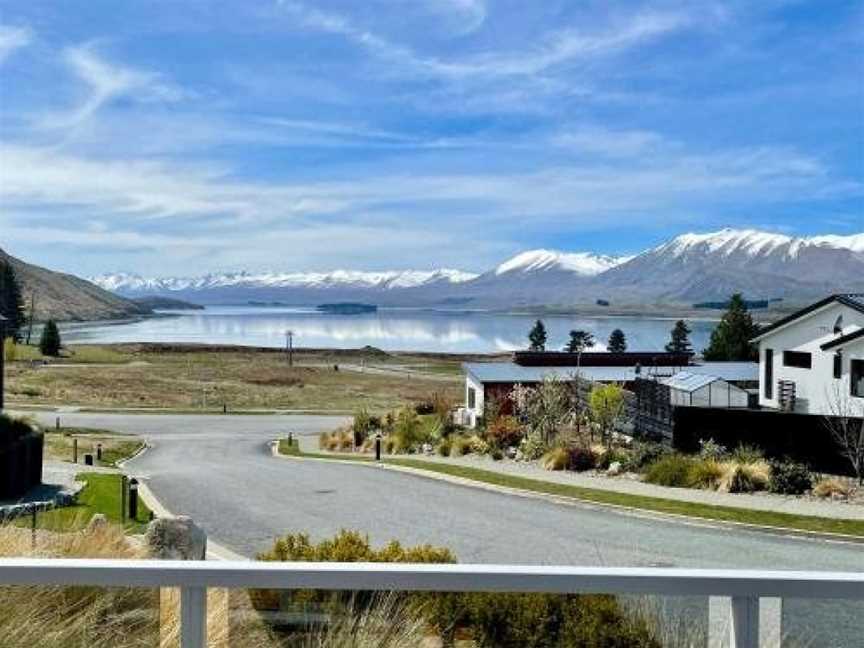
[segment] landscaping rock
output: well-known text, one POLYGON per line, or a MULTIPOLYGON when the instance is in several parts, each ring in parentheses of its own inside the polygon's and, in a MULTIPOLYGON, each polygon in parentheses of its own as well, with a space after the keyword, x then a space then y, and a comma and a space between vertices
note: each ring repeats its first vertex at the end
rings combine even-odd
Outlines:
POLYGON ((86 528, 86 532, 91 533, 100 530, 108 526, 108 522, 107 518, 104 514, 98 513, 93 515, 86 528))
POLYGON ((519 454, 519 451, 514 447, 508 447, 505 453, 508 459, 517 459, 519 454))
POLYGON ((177 560, 203 560, 206 554, 207 538, 205 531, 194 523, 192 519, 186 516, 180 516, 175 518, 162 518, 155 520, 148 525, 145 537, 150 556, 154 559, 177 560))
POLYGON ((606 471, 607 476, 617 476, 621 474, 622 470, 622 465, 620 461, 615 461, 610 463, 610 464, 606 471))

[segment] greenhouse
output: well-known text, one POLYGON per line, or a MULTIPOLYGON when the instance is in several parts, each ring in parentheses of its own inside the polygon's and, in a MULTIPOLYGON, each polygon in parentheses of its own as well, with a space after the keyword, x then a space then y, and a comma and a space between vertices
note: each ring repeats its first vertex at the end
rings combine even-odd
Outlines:
POLYGON ((746 408, 748 404, 748 392, 718 377, 682 371, 662 381, 670 390, 670 405, 677 406, 719 407, 728 408, 746 408))

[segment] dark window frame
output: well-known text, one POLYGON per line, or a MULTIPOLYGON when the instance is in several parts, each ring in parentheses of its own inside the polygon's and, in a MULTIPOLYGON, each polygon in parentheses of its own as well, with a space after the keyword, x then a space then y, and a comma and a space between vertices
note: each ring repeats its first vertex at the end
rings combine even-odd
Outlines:
POLYGON ((851 396, 859 398, 864 398, 864 360, 860 359, 850 359, 850 392, 851 396))
POLYGON ((843 356, 841 351, 838 350, 833 357, 833 375, 834 379, 841 379, 842 377, 843 356))
POLYGON ((805 369, 812 369, 812 353, 799 351, 783 350, 783 367, 805 369))
POLYGON ((467 387, 467 399, 468 409, 472 409, 472 410, 476 408, 476 389, 473 387, 467 387))
POLYGON ((773 399, 773 383, 774 369, 773 371, 774 354, 772 348, 766 348, 765 353, 764 382, 764 398, 768 400, 773 399))

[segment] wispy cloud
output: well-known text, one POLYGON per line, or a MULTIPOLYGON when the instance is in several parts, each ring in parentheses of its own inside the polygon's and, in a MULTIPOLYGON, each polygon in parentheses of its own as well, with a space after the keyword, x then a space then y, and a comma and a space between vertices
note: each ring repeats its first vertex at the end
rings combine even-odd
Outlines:
POLYGON ((27 46, 32 40, 33 35, 31 30, 26 27, 15 27, 0 25, 0 65, 2 65, 9 56, 17 49, 27 46))
POLYGON ((158 74, 110 62, 98 54, 93 43, 67 48, 63 53, 62 59, 79 79, 87 85, 88 93, 84 100, 72 109, 64 112, 49 114, 42 119, 42 125, 57 128, 69 127, 77 125, 89 119, 103 106, 120 97, 128 97, 141 102, 175 102, 186 96, 183 90, 165 80, 158 74))

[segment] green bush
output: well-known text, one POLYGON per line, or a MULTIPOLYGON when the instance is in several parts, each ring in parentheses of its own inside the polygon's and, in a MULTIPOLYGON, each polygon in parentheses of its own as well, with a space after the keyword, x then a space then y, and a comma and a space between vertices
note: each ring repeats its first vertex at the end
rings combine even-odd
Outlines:
POLYGON ((611 448, 598 455, 595 467, 602 470, 608 469, 611 464, 617 462, 624 468, 628 467, 631 463, 632 451, 624 448, 611 448))
POLYGON ((503 451, 497 448, 496 448, 492 450, 490 454, 491 458, 495 461, 499 461, 503 460, 504 456, 504 455, 503 451))
POLYGON ((771 462, 771 478, 769 484, 769 490, 774 493, 783 494, 800 495, 812 489, 813 483, 813 476, 806 465, 789 460, 771 462))
POLYGON ((758 447, 753 445, 743 444, 737 447, 732 453, 732 460, 740 464, 753 464, 762 461, 764 458, 764 452, 758 447))
POLYGON ((672 454, 673 450, 669 447, 661 443, 651 442, 635 442, 628 458, 628 462, 624 467, 626 470, 638 472, 665 456, 672 454))
POLYGON ((707 489, 716 490, 725 474, 726 470, 723 464, 714 459, 704 459, 694 462, 689 475, 689 485, 693 487, 707 489))
POLYGON ((452 444, 449 438, 445 438, 440 441, 437 447, 437 452, 440 456, 445 457, 450 456, 452 448, 452 444))
POLYGON ((714 440, 710 438, 706 440, 700 440, 700 448, 699 457, 704 460, 721 461, 728 458, 728 453, 725 447, 714 441, 714 440))
POLYGON ((663 457, 648 466, 645 475, 645 482, 672 487, 689 487, 693 484, 692 477, 697 461, 684 455, 675 453, 663 457))
POLYGON ((459 437, 452 440, 451 452, 451 456, 455 456, 457 457, 464 456, 471 453, 472 449, 472 444, 470 440, 463 437, 459 437))

